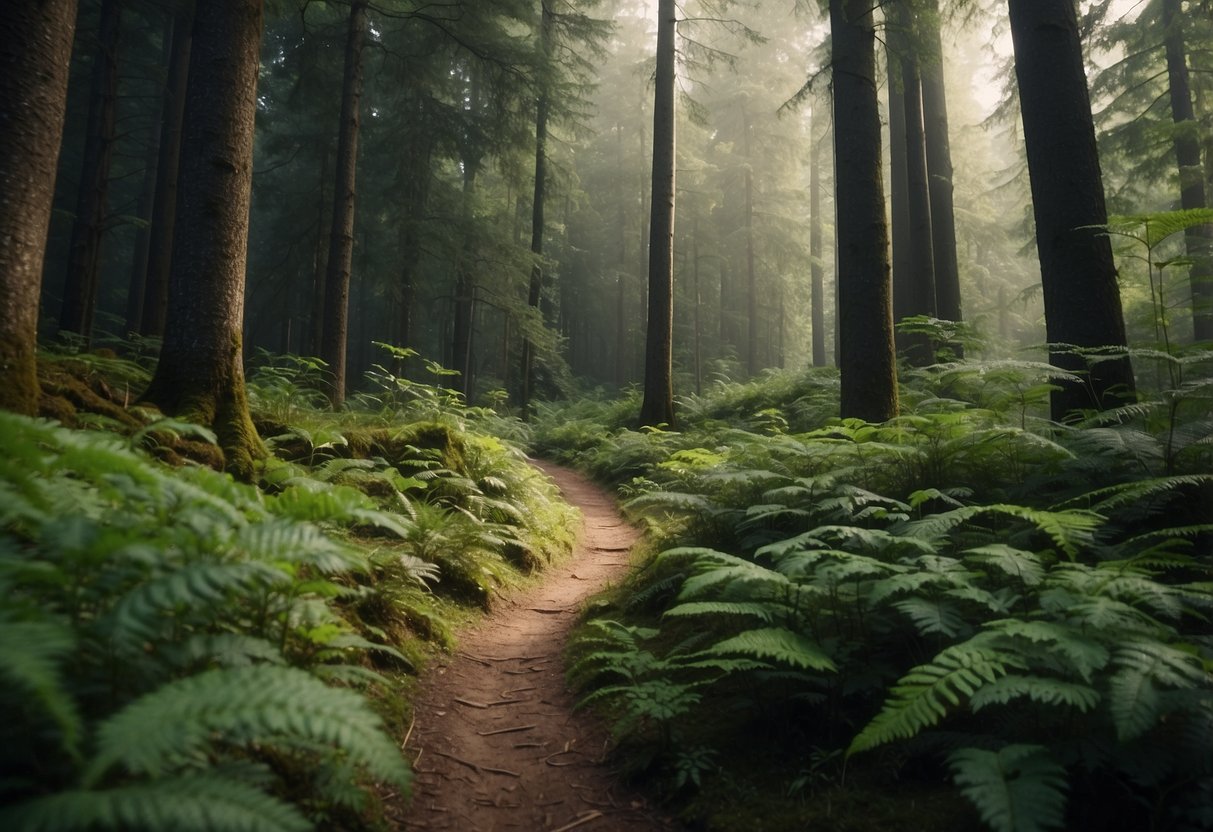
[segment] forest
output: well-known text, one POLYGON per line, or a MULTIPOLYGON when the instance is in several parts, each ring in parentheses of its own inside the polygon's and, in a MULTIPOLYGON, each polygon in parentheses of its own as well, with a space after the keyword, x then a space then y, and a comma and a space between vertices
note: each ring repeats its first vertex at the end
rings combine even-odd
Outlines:
POLYGON ((1213 1, 1184 0, 17 0, 0 15, 0 702, 0 830, 256 832, 319 830, 993 830, 1213 830, 1213 1), (453 744, 457 716, 476 747, 453 744))

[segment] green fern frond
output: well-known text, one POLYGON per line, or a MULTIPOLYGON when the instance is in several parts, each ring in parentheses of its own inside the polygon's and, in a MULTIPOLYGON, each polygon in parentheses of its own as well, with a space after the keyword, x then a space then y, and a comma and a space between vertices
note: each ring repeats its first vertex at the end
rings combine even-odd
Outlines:
POLYGON ((960 786, 962 792, 977 808, 984 822, 995 832, 1037 832, 1064 826, 1067 782, 1066 771, 1041 745, 1008 745, 996 752, 967 747, 954 752, 948 758, 955 782, 960 786))
POLYGON ((1098 691, 1088 686, 1040 676, 1027 676, 1016 674, 1009 674, 981 688, 970 698, 970 705, 974 713, 992 704, 1005 704, 1015 699, 1026 698, 1041 704, 1071 706, 1084 713, 1094 708, 1102 699, 1098 691))
POLYGON ((1159 686, 1181 690, 1213 686, 1213 675, 1205 667, 1195 651, 1153 641, 1140 640, 1119 646, 1113 660, 1117 670, 1109 681, 1109 705, 1119 736, 1122 740, 1130 740, 1148 731, 1160 716, 1159 686))
POLYGON ((1083 510, 1046 511, 1010 504, 992 504, 980 506, 968 506, 933 515, 907 524, 907 534, 926 541, 938 541, 943 539, 954 529, 983 514, 996 514, 1027 521, 1049 536, 1062 551, 1072 557, 1091 544, 1094 532, 1105 522, 1105 518, 1094 512, 1083 510))
POLYGON ((404 785, 409 779, 408 770, 394 743, 383 733, 380 719, 370 711, 364 699, 353 691, 331 688, 304 671, 286 667, 258 666, 242 668, 213 670, 165 685, 133 702, 101 724, 97 731, 98 751, 85 772, 85 785, 95 784, 114 767, 155 776, 170 771, 183 760, 207 748, 217 736, 229 742, 273 744, 276 737, 297 736, 338 747, 378 779, 404 785))
POLYGON ((820 646, 804 636, 781 627, 769 627, 745 631, 735 636, 723 640, 696 654, 696 658, 739 655, 756 657, 811 670, 834 672, 838 669, 820 646))
POLYGON ((1125 506, 1143 502, 1162 495, 1172 494, 1179 489, 1202 486, 1213 482, 1213 475, 1202 474, 1161 477, 1139 480, 1098 489, 1068 500, 1055 508, 1079 505, 1089 506, 1091 510, 1107 515, 1125 506))
POLYGON ((966 559, 985 565, 992 566, 1011 576, 1019 578, 1026 586, 1034 587, 1040 584, 1045 574, 1045 569, 1040 555, 1034 552, 1019 549, 1000 543, 996 543, 965 550, 966 559))
POLYGON ((160 832, 165 829, 180 832, 306 832, 314 827, 297 809, 240 780, 205 774, 160 779, 103 790, 73 790, 42 797, 0 811, 0 828, 33 832, 93 832, 98 829, 119 832, 160 832))
POLYGON ((169 623, 164 613, 184 609, 199 610, 222 609, 224 601, 233 596, 247 593, 252 589, 289 583, 288 575, 266 564, 254 562, 231 563, 205 561, 188 564, 167 574, 140 583, 118 601, 99 624, 119 650, 138 646, 169 623))
MULTIPOLYGON (((63 681, 60 665, 76 646, 76 638, 65 623, 49 619, 38 621, 0 621, 0 675, 6 691, 17 692, 27 706, 31 699, 33 706, 49 715, 60 732, 63 747, 70 755, 77 756, 82 730, 82 722, 76 704, 63 681)), ((14 704, 9 694, 0 698, 14 704)))
POLYGON ((935 724, 947 714, 950 707, 959 707, 962 697, 970 697, 983 686, 1007 674, 1009 667, 1022 668, 1022 661, 1016 656, 991 645, 989 639, 980 634, 969 641, 948 647, 934 658, 931 663, 917 666, 899 680, 883 709, 853 740, 847 751, 848 755, 864 751, 897 739, 906 739, 935 724))
POLYGON ((663 617, 686 617, 731 615, 756 617, 766 623, 770 623, 786 611, 779 610, 768 603, 752 602, 703 601, 682 603, 668 609, 663 613, 663 617))
POLYGON ((1046 645, 1050 651, 1062 657, 1064 664, 1076 670, 1084 681, 1091 681, 1095 673, 1107 666, 1111 656, 1107 648, 1091 636, 1066 624, 1040 620, 1027 620, 1010 618, 989 622, 985 625, 987 632, 1000 633, 1010 637, 1024 639, 1033 644, 1046 645))
POLYGON ((952 638, 963 635, 971 629, 960 609, 945 602, 936 602, 921 598, 911 598, 895 603, 893 606, 911 619, 921 635, 938 634, 952 638))

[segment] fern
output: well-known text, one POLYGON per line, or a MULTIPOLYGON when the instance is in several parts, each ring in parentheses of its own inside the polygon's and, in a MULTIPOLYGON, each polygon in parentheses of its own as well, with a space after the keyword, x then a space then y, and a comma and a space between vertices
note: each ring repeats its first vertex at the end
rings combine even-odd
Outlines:
POLYGON ((159 832, 164 829, 185 832, 306 832, 314 827, 297 809, 240 780, 208 774, 191 774, 107 789, 66 791, 43 797, 0 811, 0 827, 25 832, 91 832, 95 830, 112 830, 116 832, 159 832))
POLYGON ((60 664, 76 647, 74 635, 64 623, 48 619, 39 621, 0 621, 0 675, 6 690, 15 689, 31 699, 34 706, 48 714, 58 729, 64 750, 73 757, 78 757, 83 725, 77 706, 65 686, 60 664))
POLYGON ((1064 826, 1067 783, 1065 769, 1051 757, 1044 747, 1032 745, 1008 745, 997 751, 967 748, 953 752, 948 759, 955 780, 963 793, 977 808, 983 820, 995 832, 1034 832, 1064 826))
POLYGON ((112 769, 156 776, 172 771, 212 745, 217 738, 235 744, 268 744, 297 737, 334 745, 378 779, 400 785, 408 784, 408 771, 395 746, 380 732, 381 722, 353 692, 328 687, 305 672, 287 667, 255 667, 215 670, 169 683, 131 703, 97 728, 97 752, 84 771, 84 784, 94 786, 112 769))
POLYGON ((1123 742, 1140 736, 1152 728, 1162 715, 1160 687, 1183 689, 1202 687, 1208 690, 1213 683, 1213 677, 1191 652, 1155 642, 1135 641, 1123 646, 1116 651, 1113 661, 1117 669, 1109 681, 1109 710, 1113 718, 1118 736, 1123 742))
POLYGON ((1099 705, 1101 697, 1098 691, 1088 686, 1039 676, 1028 676, 1010 674, 1000 678, 976 691, 970 699, 970 706, 975 713, 992 704, 1006 704, 1017 699, 1024 699, 1050 706, 1063 705, 1073 707, 1084 714, 1099 705))
POLYGON ((931 663, 915 667, 898 681, 883 709, 852 741, 847 752, 848 756, 895 740, 912 737, 923 729, 935 725, 953 708, 960 706, 962 697, 970 697, 983 686, 1007 674, 1009 668, 1022 668, 1022 660, 1010 652, 998 649, 990 644, 990 638, 979 635, 964 643, 948 647, 934 658, 931 663))
POLYGON ((706 657, 740 655, 772 660, 780 663, 811 670, 833 672, 837 670, 834 663, 817 644, 799 634, 779 626, 745 631, 717 643, 697 654, 695 658, 706 657))

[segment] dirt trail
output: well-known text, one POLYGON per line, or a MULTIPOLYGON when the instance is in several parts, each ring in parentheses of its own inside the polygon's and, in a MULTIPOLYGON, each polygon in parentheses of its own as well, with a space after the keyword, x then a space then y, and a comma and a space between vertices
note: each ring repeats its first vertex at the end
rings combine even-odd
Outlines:
POLYGON ((476 627, 460 635, 457 652, 434 663, 423 677, 415 706, 415 723, 406 748, 415 765, 414 798, 402 821, 404 830, 563 832, 668 832, 676 827, 620 784, 604 761, 606 731, 588 713, 571 711, 575 700, 565 685, 562 651, 581 602, 626 572, 629 552, 638 535, 620 516, 608 494, 573 471, 539 461, 536 465, 554 479, 568 501, 583 511, 584 524, 574 556, 568 563, 551 571, 542 585, 503 601, 476 627))

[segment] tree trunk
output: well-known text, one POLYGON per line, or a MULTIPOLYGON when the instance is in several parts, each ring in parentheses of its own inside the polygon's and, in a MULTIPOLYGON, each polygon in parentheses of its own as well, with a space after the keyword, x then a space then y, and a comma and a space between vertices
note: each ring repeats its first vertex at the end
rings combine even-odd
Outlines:
MULTIPOLYGON (((908 177, 905 81, 900 57, 909 44, 899 22, 888 27, 885 40, 888 83, 891 240, 892 258, 891 262, 893 318, 895 324, 912 314, 912 295, 913 269, 908 177)), ((903 352, 910 348, 910 337, 895 330, 895 342, 898 352, 903 352)), ((905 0, 897 0, 898 5, 905 0)))
MULTIPOLYGON (((958 321, 963 320, 956 241, 953 175, 943 69, 943 59, 938 0, 931 0, 927 13, 931 29, 921 34, 926 51, 920 63, 922 102, 926 147, 937 316, 945 320, 958 321)), ((956 342, 949 346, 957 356, 963 355, 962 346, 956 342)))
MULTIPOLYGON (((627 241, 628 235, 622 177, 614 177, 616 190, 618 245, 616 272, 616 282, 615 383, 618 388, 623 388, 628 381, 629 354, 628 350, 626 306, 627 302, 626 268, 627 264, 627 241)), ((624 170, 623 139, 623 125, 616 124, 616 158, 617 170, 624 170)))
POLYGON ((321 341, 321 356, 329 368, 329 398, 334 408, 340 407, 345 399, 350 284, 354 243, 354 217, 356 198, 357 151, 360 127, 360 102, 362 90, 362 50, 367 24, 366 16, 367 0, 351 0, 344 64, 341 110, 338 137, 330 237, 325 282, 325 300, 321 341))
MULTIPOLYGON (((546 148, 549 95, 545 80, 541 82, 541 86, 537 100, 534 184, 532 207, 532 228, 531 251, 535 258, 530 275, 528 291, 528 305, 537 315, 540 307, 543 273, 540 262, 543 252, 544 220, 544 204, 546 188, 546 148)), ((533 388, 534 343, 528 334, 523 340, 521 360, 521 405, 523 418, 528 419, 533 388)), ((541 48, 545 62, 550 60, 550 46, 552 15, 546 4, 541 2, 541 48)))
MULTIPOLYGON (((904 180, 898 184, 896 167, 893 171, 893 299, 895 324, 910 316, 934 317, 936 313, 934 262, 932 247, 932 221, 929 195, 921 87, 921 72, 912 35, 913 17, 906 0, 899 0, 886 7, 889 18, 888 34, 891 155, 903 165, 904 180), (903 129, 900 136, 894 130, 898 125, 903 129), (902 187, 899 200, 897 184, 902 187)), ((924 366, 932 362, 935 352, 929 338, 921 334, 896 333, 894 342, 912 365, 924 366)))
MULTIPOLYGON (((474 319, 476 287, 472 267, 461 253, 456 255, 455 274, 454 310, 452 332, 452 355, 451 368, 460 374, 460 390, 470 402, 472 391, 472 334, 474 319)), ((470 227, 472 219, 471 205, 475 189, 476 165, 465 158, 464 165, 463 192, 465 238, 469 243, 473 233, 470 227)))
POLYGON ((812 362, 815 367, 826 367, 824 296, 823 241, 823 219, 821 215, 820 150, 821 140, 810 134, 810 249, 812 362))
POLYGON ((1057 367, 1086 374, 1084 383, 1065 384, 1051 396, 1052 417, 1059 422, 1081 407, 1103 409, 1118 405, 1134 393, 1134 379, 1128 357, 1090 363, 1072 348, 1125 347, 1126 341, 1119 293, 1109 238, 1097 228, 1107 222, 1106 206, 1075 9, 1071 0, 1011 0, 1009 10, 1040 260, 1050 361, 1057 367))
POLYGON ((110 165, 115 138, 118 73, 118 49, 121 24, 121 0, 102 0, 97 49, 92 70, 89 109, 81 171, 59 322, 59 332, 72 332, 90 338, 98 291, 101 244, 105 226, 110 165))
POLYGON ((697 213, 694 219, 692 238, 692 271, 694 303, 693 312, 693 363, 695 390, 696 395, 702 395, 702 303, 699 240, 699 217, 697 213))
MULTIPOLYGON (((1165 45, 1171 107, 1175 127, 1173 143, 1178 168, 1181 207, 1186 210, 1208 208, 1198 132, 1193 109, 1183 30, 1181 0, 1163 0, 1163 22, 1166 30, 1165 45)), ((1185 237, 1187 255, 1192 261, 1189 274, 1193 319, 1194 340, 1199 341, 1213 340, 1213 223, 1186 228, 1185 237)))
POLYGON ((243 479, 251 478, 254 461, 266 454, 249 416, 242 362, 242 329, 257 80, 263 13, 262 0, 228 0, 222 3, 199 2, 195 19, 182 144, 178 206, 164 341, 159 364, 144 399, 158 404, 163 411, 214 427, 229 471, 243 479))
POLYGON ((675 207, 675 107, 674 101, 676 0, 660 0, 658 8, 658 31, 654 107, 654 124, 648 281, 648 324, 646 336, 644 394, 639 420, 643 426, 675 425, 672 376, 673 297, 673 254, 675 207))
POLYGON ((751 140, 751 125, 746 108, 743 103, 742 112, 743 150, 745 159, 744 182, 744 218, 746 238, 746 287, 747 333, 746 363, 748 374, 752 377, 758 373, 759 367, 758 345, 759 339, 759 309, 757 279, 755 265, 753 221, 754 206, 753 193, 753 162, 751 140))
MULTIPOLYGON (((910 225, 909 230, 911 271, 909 315, 935 317, 937 313, 935 290, 935 268, 932 244, 932 221, 929 191, 919 61, 911 48, 903 55, 902 66, 905 124, 907 193, 910 225)), ((924 366, 934 361, 934 346, 926 335, 915 335, 908 339, 908 358, 911 364, 924 366)), ((908 27, 912 19, 904 3, 897 3, 902 20, 908 27)))
POLYGON ((37 328, 42 272, 66 103, 66 93, 76 15, 75 0, 42 0, 16 4, 0 17, 0 122, 0 262, 0 408, 34 416, 39 410, 39 388, 37 377, 37 328))
POLYGON ((147 272, 139 331, 146 336, 162 336, 165 331, 169 279, 172 260, 175 233, 183 117, 191 57, 192 31, 192 11, 178 11, 175 16, 169 67, 164 93, 165 97, 159 142, 155 199, 153 208, 147 272))
POLYGON ((896 416, 898 401, 891 304, 891 281, 881 161, 881 133, 875 65, 875 33, 871 0, 830 0, 834 102, 835 181, 837 216, 838 295, 841 384, 841 415, 877 422, 896 416))
MULTIPOLYGON (((165 116, 166 90, 162 90, 155 106, 149 140, 148 153, 137 211, 137 215, 145 224, 139 228, 135 237, 126 305, 125 328, 127 333, 139 333, 142 324, 152 232, 151 225, 154 213, 157 187, 157 171, 160 153, 158 141, 160 137, 160 127, 165 116)), ((165 17, 161 38, 162 48, 161 64, 167 72, 171 67, 173 35, 177 24, 172 14, 165 17)))

